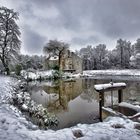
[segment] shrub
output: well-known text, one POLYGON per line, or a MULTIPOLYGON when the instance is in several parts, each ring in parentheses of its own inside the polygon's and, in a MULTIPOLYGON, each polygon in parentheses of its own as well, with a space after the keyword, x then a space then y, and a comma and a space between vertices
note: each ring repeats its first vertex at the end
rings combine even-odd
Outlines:
POLYGON ((59 66, 58 65, 54 65, 50 67, 52 68, 51 69, 55 70, 59 70, 59 66))
POLYGON ((18 63, 15 67, 15 71, 16 75, 20 75, 21 74, 22 66, 19 64, 18 63))

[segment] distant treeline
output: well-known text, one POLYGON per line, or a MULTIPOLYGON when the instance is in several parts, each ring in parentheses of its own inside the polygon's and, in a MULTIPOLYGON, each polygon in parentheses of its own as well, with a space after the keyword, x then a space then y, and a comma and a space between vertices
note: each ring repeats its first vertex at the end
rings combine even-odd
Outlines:
POLYGON ((88 45, 87 47, 83 48, 82 48, 78 51, 76 51, 77 55, 78 55, 82 58, 83 62, 83 70, 92 70, 109 69, 123 69, 136 68, 140 68, 140 39, 137 39, 136 43, 135 44, 131 44, 131 42, 126 40, 120 39, 117 41, 116 47, 112 50, 109 50, 107 49, 105 44, 100 44, 96 46, 88 45))

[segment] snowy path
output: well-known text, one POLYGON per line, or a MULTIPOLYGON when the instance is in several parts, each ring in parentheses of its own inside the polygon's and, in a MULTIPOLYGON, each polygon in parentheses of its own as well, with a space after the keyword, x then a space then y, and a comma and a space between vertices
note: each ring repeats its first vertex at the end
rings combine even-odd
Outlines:
POLYGON ((77 126, 70 128, 60 130, 56 131, 48 130, 46 131, 40 130, 34 125, 26 120, 18 110, 14 107, 8 104, 4 103, 1 102, 2 99, 4 95, 10 95, 12 88, 8 85, 15 84, 16 84, 15 80, 11 78, 5 77, 0 76, 0 140, 72 140, 76 139, 73 134, 72 131, 77 130, 81 130, 84 136, 85 137, 77 138, 80 140, 131 140, 139 140, 140 138, 140 134, 139 130, 133 129, 135 123, 129 120, 124 120, 121 118, 108 118, 107 122, 88 125, 84 124, 78 124, 77 126), (118 123, 124 127, 121 128, 114 128, 114 126, 118 123))

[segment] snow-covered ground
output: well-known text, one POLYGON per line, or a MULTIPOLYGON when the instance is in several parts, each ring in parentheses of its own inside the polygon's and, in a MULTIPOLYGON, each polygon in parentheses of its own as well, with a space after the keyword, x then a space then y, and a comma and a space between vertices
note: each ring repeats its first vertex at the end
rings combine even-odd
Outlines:
MULTIPOLYGON (((28 79, 36 80, 42 78, 42 79, 46 79, 53 78, 54 75, 56 71, 54 70, 39 71, 30 71, 28 72, 24 70, 21 71, 21 77, 22 75, 25 79, 29 78, 28 79)), ((65 78, 80 78, 81 76, 81 74, 79 73, 75 74, 71 73, 63 73, 62 77, 65 78)))
MULTIPOLYGON (((61 76, 64 78, 74 78, 87 77, 102 76, 131 76, 135 77, 133 76, 137 77, 140 76, 140 71, 137 69, 126 69, 124 70, 87 70, 82 72, 84 73, 65 73, 61 76)), ((53 78, 55 72, 54 70, 40 71, 32 71, 28 72, 24 70, 23 71, 22 69, 21 74, 25 79, 30 78, 28 79, 36 80, 42 78, 44 79, 53 78)))
POLYGON ((140 138, 140 130, 134 129, 137 123, 135 123, 130 120, 117 117, 110 117, 106 119, 103 123, 90 124, 79 124, 76 126, 55 131, 51 130, 39 130, 38 127, 27 121, 20 111, 18 109, 11 105, 7 102, 8 98, 4 98, 10 96, 12 91, 12 85, 16 85, 17 84, 14 78, 0 76, 0 140, 17 140, 15 139, 22 140, 73 140, 77 138, 72 134, 74 133, 82 133, 83 136, 76 139, 83 140, 134 140, 139 140, 140 138), (5 103, 1 101, 5 99, 5 103))
POLYGON ((26 80, 28 78, 34 80, 42 78, 46 79, 52 77, 54 72, 54 70, 40 71, 34 71, 30 72, 32 71, 28 72, 24 70, 23 71, 22 69, 21 74, 26 80))
POLYGON ((111 76, 140 76, 140 70, 136 69, 130 70, 132 69, 128 69, 124 70, 91 70, 83 71, 83 76, 89 76, 87 77, 94 76, 106 75, 111 76))

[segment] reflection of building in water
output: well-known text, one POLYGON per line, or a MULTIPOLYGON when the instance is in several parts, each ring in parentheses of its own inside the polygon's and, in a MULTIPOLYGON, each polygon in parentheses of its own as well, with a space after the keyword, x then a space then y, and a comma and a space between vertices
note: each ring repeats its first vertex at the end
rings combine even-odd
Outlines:
POLYGON ((48 94, 55 93, 59 94, 59 100, 57 100, 51 104, 48 105, 48 109, 49 111, 53 111, 53 113, 55 109, 55 111, 60 110, 67 110, 68 108, 68 103, 69 101, 74 99, 82 93, 82 80, 78 79, 80 80, 70 81, 61 81, 60 80, 59 85, 52 87, 47 86, 43 88, 48 94))
POLYGON ((94 86, 97 82, 97 80, 89 79, 84 79, 82 83, 83 91, 81 95, 80 96, 81 98, 88 101, 89 102, 93 101, 91 100, 93 99, 97 101, 99 100, 98 93, 97 95, 95 89, 94 91, 94 86))
POLYGON ((31 93, 31 97, 36 103, 41 104, 45 107, 54 102, 58 100, 59 98, 58 94, 54 93, 49 94, 47 93, 43 90, 39 88, 35 88, 34 91, 36 92, 31 93))

